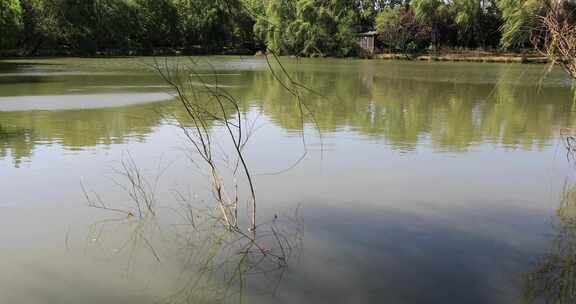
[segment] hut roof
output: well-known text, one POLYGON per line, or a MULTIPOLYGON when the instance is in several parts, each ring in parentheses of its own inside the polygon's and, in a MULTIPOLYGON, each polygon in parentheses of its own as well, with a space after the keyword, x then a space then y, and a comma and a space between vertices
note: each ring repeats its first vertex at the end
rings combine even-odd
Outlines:
POLYGON ((359 33, 356 35, 360 36, 375 36, 379 33, 376 31, 367 31, 369 32, 359 33))

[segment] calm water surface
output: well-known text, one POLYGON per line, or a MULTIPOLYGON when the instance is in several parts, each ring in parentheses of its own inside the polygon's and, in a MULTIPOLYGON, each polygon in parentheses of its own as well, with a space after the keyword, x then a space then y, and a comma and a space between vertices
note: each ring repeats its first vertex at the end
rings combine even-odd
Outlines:
MULTIPOLYGON (((240 101, 242 111, 255 120, 256 129, 247 151, 248 161, 255 174, 262 218, 299 208, 305 230, 300 256, 292 261, 274 296, 256 290, 248 291, 250 302, 273 303, 512 303, 521 299, 527 288, 525 282, 547 256, 566 254, 558 247, 576 245, 565 239, 576 211, 564 198, 570 197, 574 168, 566 159, 560 132, 576 124, 569 79, 556 69, 543 80, 544 66, 342 60, 282 60, 291 76, 320 94, 310 93, 303 97, 315 117, 302 129, 297 101, 270 75, 265 59, 249 57, 206 57, 197 69, 208 83, 224 88, 240 101), (305 149, 309 153, 296 167, 283 171, 299 159, 305 149)), ((166 114, 185 115, 169 87, 146 67, 151 59, 63 59, 0 61, 0 303, 157 303, 169 296, 181 282, 179 262, 162 255, 161 264, 146 252, 127 258, 116 255, 121 243, 99 242, 103 235, 92 224, 107 218, 103 211, 87 207, 81 183, 100 194, 110 204, 127 204, 126 194, 113 180, 120 161, 128 152, 145 174, 153 175, 165 168, 156 194, 162 208, 167 209, 175 202, 174 191, 188 191, 201 201, 207 187, 203 175, 186 159, 184 134, 172 125, 166 114)), ((117 227, 104 232, 109 239, 123 240, 125 231, 117 227)))

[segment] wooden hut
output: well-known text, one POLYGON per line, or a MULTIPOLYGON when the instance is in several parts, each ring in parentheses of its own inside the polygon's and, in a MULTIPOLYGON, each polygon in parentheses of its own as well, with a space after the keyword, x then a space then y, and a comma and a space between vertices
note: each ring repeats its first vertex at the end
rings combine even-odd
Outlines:
POLYGON ((374 53, 375 49, 375 39, 377 35, 377 31, 368 31, 370 32, 360 33, 358 35, 358 42, 361 48, 362 48, 371 53, 374 53))

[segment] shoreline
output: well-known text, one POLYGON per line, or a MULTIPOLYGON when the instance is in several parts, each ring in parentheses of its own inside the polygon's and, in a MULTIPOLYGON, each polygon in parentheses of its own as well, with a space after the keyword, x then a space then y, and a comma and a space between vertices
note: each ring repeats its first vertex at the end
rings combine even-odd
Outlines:
MULTIPOLYGON (((465 51, 463 52, 441 52, 438 54, 422 54, 416 55, 396 53, 377 53, 367 57, 347 57, 353 59, 386 60, 419 61, 459 62, 494 63, 540 64, 545 64, 549 62, 548 58, 539 54, 504 53, 473 51, 465 51)), ((64 58, 87 58, 98 59, 121 58, 150 57, 156 57, 207 56, 234 56, 237 54, 229 54, 215 53, 213 54, 201 54, 193 55, 175 54, 153 55, 126 55, 122 56, 114 55, 104 55, 86 56, 66 54, 67 55, 43 56, 0 56, 0 61, 21 60, 47 59, 64 58)), ((255 57, 260 57, 264 55, 260 52, 251 55, 243 54, 239 54, 236 56, 255 57)), ((295 56, 286 55, 281 57, 295 58, 295 56)), ((333 58, 331 57, 318 57, 321 58, 333 58)), ((308 57, 297 57, 302 59, 308 57)))

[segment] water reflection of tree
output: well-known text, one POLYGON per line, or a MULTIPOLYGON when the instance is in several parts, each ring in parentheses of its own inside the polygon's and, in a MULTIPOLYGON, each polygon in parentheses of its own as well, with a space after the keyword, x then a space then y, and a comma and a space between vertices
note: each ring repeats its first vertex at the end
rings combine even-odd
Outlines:
POLYGON ((32 136, 31 130, 27 129, 16 129, 18 128, 4 126, 0 124, 0 158, 4 158, 8 156, 9 151, 14 161, 15 166, 18 167, 22 161, 23 158, 31 154, 33 147, 30 139, 32 136))
MULTIPOLYGON (((316 114, 315 119, 321 129, 327 133, 345 128, 375 138, 384 138, 394 147, 401 149, 412 149, 425 137, 430 139, 437 149, 464 150, 477 143, 486 142, 529 149, 540 148, 556 136, 559 126, 574 126, 573 112, 567 110, 570 90, 562 87, 536 87, 537 79, 526 80, 521 70, 502 68, 495 73, 496 81, 492 79, 467 79, 467 74, 443 80, 433 73, 429 75, 412 75, 402 71, 400 67, 382 71, 352 65, 347 69, 329 71, 311 71, 304 69, 293 73, 293 77, 325 94, 330 98, 320 98, 311 93, 304 97, 307 103, 316 114)), ((250 73, 245 79, 248 83, 236 94, 243 95, 243 100, 257 100, 265 113, 276 123, 286 129, 299 129, 297 103, 284 102, 290 98, 280 85, 274 82, 271 76, 264 73, 250 73)))
POLYGON ((123 143, 128 138, 142 139, 161 123, 161 115, 157 114, 164 109, 169 110, 174 104, 153 103, 151 104, 112 108, 84 110, 50 111, 0 112, 0 120, 3 126, 0 130, 0 157, 5 158, 9 153, 16 164, 32 154, 37 145, 57 143, 70 150, 78 150, 88 147, 99 145, 107 145, 123 143))
MULTIPOLYGON (((174 102, 159 102, 153 103, 110 108, 82 110, 46 111, 0 112, 0 120, 4 129, 0 128, 0 158, 5 158, 10 154, 16 165, 31 155, 38 145, 57 144, 68 150, 81 150, 85 148, 100 145, 106 146, 125 143, 127 139, 143 140, 159 126, 173 119, 185 116, 185 112, 174 102)), ((230 116, 235 112, 230 110, 230 116)))
MULTIPOLYGON (((541 148, 556 136, 560 127, 574 127, 575 121, 570 106, 570 90, 564 87, 536 86, 538 79, 525 79, 521 69, 495 67, 490 71, 495 79, 484 79, 484 74, 464 73, 442 78, 431 68, 422 68, 410 73, 411 64, 386 66, 384 71, 369 65, 338 63, 332 68, 322 69, 325 65, 287 65, 294 79, 322 93, 322 97, 310 91, 302 91, 302 100, 315 114, 313 119, 322 132, 328 133, 345 129, 376 139, 384 139, 395 149, 412 150, 426 137, 436 149, 461 151, 483 142, 527 149, 541 148)), ((65 148, 74 149, 101 144, 108 145, 123 142, 126 137, 142 138, 163 121, 161 116, 154 113, 164 106, 173 107, 167 112, 185 114, 172 103, 164 105, 157 103, 107 109, 41 112, 0 113, 0 119, 4 125, 23 130, 33 130, 33 136, 0 140, 0 153, 6 155, 11 149, 15 159, 21 159, 31 154, 37 142, 48 143, 61 143, 65 148)), ((229 91, 241 100, 240 108, 244 113, 256 108, 262 111, 276 124, 285 129, 298 131, 302 128, 298 103, 268 71, 242 71, 242 77, 219 77, 218 82, 231 87, 229 91)), ((206 81, 216 81, 208 77, 206 81)))
POLYGON ((553 242, 553 245, 549 253, 540 259, 535 269, 526 276, 524 288, 524 299, 529 303, 538 303, 542 302, 547 303, 562 304, 575 303, 576 299, 576 186, 571 186, 565 185, 562 194, 560 206, 557 210, 557 219, 556 236, 553 242))

